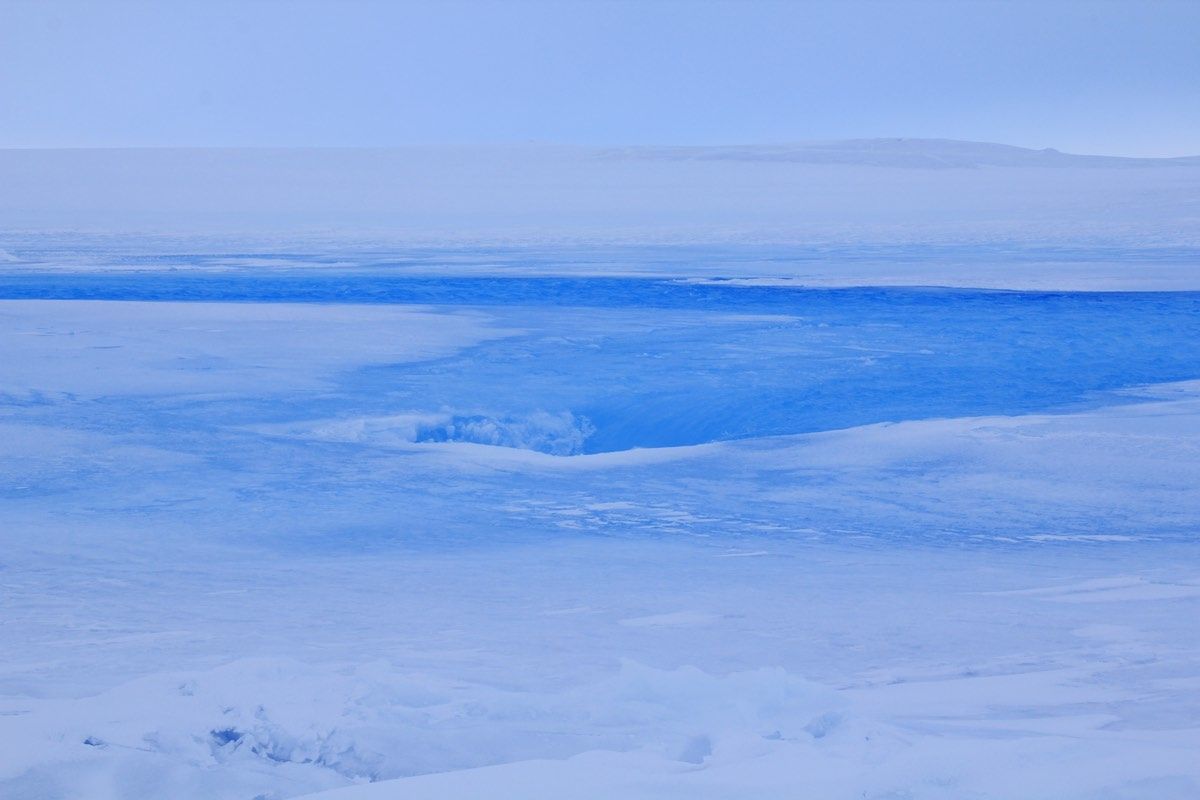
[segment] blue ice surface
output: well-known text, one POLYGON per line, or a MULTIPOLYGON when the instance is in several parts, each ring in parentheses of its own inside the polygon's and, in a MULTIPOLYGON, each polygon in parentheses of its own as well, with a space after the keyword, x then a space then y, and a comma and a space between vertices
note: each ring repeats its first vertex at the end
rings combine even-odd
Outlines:
MULTIPOLYGON (((1113 389, 1200 377, 1200 293, 1088 293, 879 288, 824 289, 695 283, 659 278, 422 276, 385 273, 148 271, 129 273, 0 274, 1 298, 412 304, 486 311, 500 327, 521 329, 520 334, 485 342, 444 359, 360 368, 338 376, 338 390, 283 404, 270 401, 210 405, 202 411, 206 423, 227 424, 416 411, 449 414, 449 421, 422 434, 428 441, 463 439, 571 454, 694 444, 712 441, 829 430, 885 421, 1020 413, 1114 402, 1113 389), (532 416, 545 412, 561 422, 524 439, 532 416)), ((109 413, 157 414, 130 401, 109 413)), ((187 427, 175 408, 161 424, 187 427)))

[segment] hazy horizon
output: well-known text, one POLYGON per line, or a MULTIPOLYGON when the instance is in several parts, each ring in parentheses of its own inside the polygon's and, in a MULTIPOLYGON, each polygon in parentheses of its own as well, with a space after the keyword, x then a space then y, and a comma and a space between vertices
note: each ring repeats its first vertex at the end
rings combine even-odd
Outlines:
POLYGON ((1200 159, 1127 159, 955 141, 890 139, 771 146, 615 147, 500 145, 306 149, 301 148, 0 150, 0 182, 9 189, 0 199, 0 230, 197 234, 330 232, 342 239, 379 235, 398 241, 480 242, 613 241, 641 243, 685 243, 834 241, 1029 242, 1196 245, 1199 208, 1194 194, 1200 159))
POLYGON ((1079 152, 1053 146, 1033 147, 1001 141, 939 137, 879 136, 840 137, 750 142, 746 141, 716 142, 704 145, 670 142, 651 144, 621 141, 598 143, 582 143, 562 141, 466 142, 445 143, 417 142, 383 145, 332 144, 324 145, 293 144, 283 145, 219 145, 197 144, 43 146, 39 145, 2 145, 0 150, 12 151, 133 150, 206 150, 365 151, 429 149, 463 150, 551 149, 580 150, 634 149, 653 150, 669 148, 705 149, 724 148, 772 148, 883 142, 944 143, 998 146, 1037 153, 1049 151, 1062 154, 1134 161, 1176 161, 1200 158, 1200 150, 1170 155, 1128 155, 1097 151, 1079 152))
POLYGON ((344 147, 542 142, 583 145, 754 144, 894 136, 1000 142, 1037 149, 1147 157, 1200 154, 1200 50, 1193 39, 1200 26, 1200 4, 1181 2, 872 2, 424 3, 146 3, 16 2, 0 6, 0 147, 285 146, 344 147))

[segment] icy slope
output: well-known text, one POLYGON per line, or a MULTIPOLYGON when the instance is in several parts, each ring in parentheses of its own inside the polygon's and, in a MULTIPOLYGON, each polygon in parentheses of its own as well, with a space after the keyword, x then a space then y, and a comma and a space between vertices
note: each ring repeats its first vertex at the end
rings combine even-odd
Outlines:
POLYGON ((41 286, 111 299, 0 301, 0 603, 0 798, 272 800, 332 789, 389 797, 528 796, 558 787, 635 797, 835 796, 883 798, 1182 798, 1196 795, 1200 584, 1200 400, 1195 295, 875 291, 817 292, 666 281, 398 281, 296 273, 250 282, 238 271, 207 281, 146 273, 112 282, 63 273, 41 286), (545 445, 604 436, 611 446, 566 456, 545 445), (647 447, 668 432, 684 447, 647 447))

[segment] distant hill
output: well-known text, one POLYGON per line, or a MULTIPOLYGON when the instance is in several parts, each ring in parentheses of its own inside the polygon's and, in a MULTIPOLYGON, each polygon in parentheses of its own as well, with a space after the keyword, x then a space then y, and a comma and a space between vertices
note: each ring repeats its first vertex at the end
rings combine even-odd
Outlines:
POLYGON ((1052 148, 1038 150, 1001 144, 942 139, 878 138, 806 142, 791 144, 759 145, 641 147, 616 148, 605 151, 608 157, 684 160, 766 161, 811 164, 831 164, 915 168, 967 168, 989 166, 1018 167, 1071 167, 1128 168, 1200 166, 1200 156, 1169 158, 1138 158, 1098 155, 1080 155, 1061 152, 1052 148))

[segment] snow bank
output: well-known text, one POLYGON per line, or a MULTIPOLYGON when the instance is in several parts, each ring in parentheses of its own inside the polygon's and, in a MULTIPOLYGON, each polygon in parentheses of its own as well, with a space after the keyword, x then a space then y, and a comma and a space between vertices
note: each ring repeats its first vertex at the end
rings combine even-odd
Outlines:
POLYGON ((630 662, 600 682, 541 693, 501 689, 400 672, 382 661, 329 670, 290 661, 238 661, 210 672, 153 675, 79 701, 6 699, 0 741, 7 755, 0 776, 0 794, 76 795, 85 786, 93 797, 247 798, 257 793, 271 798, 326 787, 538 758, 562 758, 598 748, 620 751, 635 749, 682 766, 702 765, 715 751, 745 756, 764 752, 774 740, 817 742, 839 726, 842 703, 832 691, 774 669, 714 676, 690 667, 663 671, 630 662))
MULTIPOLYGON (((71 701, 6 698, 0 722, 0 743, 7 755, 0 773, 0 792, 13 797, 279 799, 317 790, 320 800, 450 800, 489 797, 525 800, 635 798, 861 798, 1070 800, 1151 797, 1184 800, 1200 789, 1200 769, 1189 756, 1200 743, 1196 730, 1128 725, 1096 702, 1102 695, 1085 668, 1042 669, 1016 673, 934 675, 834 691, 773 668, 716 676, 691 667, 663 670, 629 662, 597 682, 538 691, 507 689, 397 670, 386 661, 320 668, 290 660, 236 661, 213 671, 151 675, 90 698, 71 701)), ((1081 630, 1080 636, 1128 642, 1118 625, 1081 630)))

